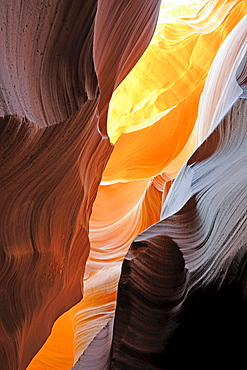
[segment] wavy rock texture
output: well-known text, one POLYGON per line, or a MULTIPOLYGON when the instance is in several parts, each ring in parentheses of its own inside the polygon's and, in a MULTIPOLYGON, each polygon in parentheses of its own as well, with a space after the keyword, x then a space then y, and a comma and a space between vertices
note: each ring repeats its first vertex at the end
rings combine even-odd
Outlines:
MULTIPOLYGON (((175 203, 179 188, 185 188, 189 196, 184 205, 177 211, 145 231, 136 238, 124 260, 119 288, 114 333, 112 369, 161 369, 182 364, 187 355, 192 352, 202 359, 205 365, 216 364, 223 366, 230 360, 240 367, 245 358, 246 332, 247 286, 246 205, 247 133, 246 129, 247 111, 247 100, 239 99, 220 124, 193 155, 178 176, 167 199, 167 205, 175 203)), ((191 353, 190 364, 196 367, 197 361, 191 353)), ((166 215, 166 202, 163 211, 166 215)))
MULTIPOLYGON (((163 147, 162 153, 157 152, 157 159, 165 160, 168 164, 163 172, 150 179, 143 177, 142 168, 136 167, 135 171, 137 179, 130 181, 119 182, 118 174, 109 182, 105 181, 101 182, 90 221, 90 231, 89 236, 91 243, 90 255, 86 267, 86 277, 103 268, 114 268, 117 261, 121 262, 129 247, 132 240, 143 230, 160 219, 160 210, 175 176, 184 162, 191 154, 196 146, 200 144, 199 133, 202 128, 206 133, 211 127, 202 127, 207 121, 198 118, 203 113, 198 113, 200 95, 197 91, 195 110, 193 114, 193 130, 187 142, 175 159, 169 145, 163 147)), ((224 85, 225 77, 222 66, 227 66, 231 72, 232 66, 228 63, 229 57, 233 57, 236 66, 242 58, 244 34, 238 32, 244 28, 239 23, 245 12, 242 2, 229 3, 225 2, 217 5, 214 3, 212 9, 207 4, 207 9, 201 14, 210 13, 205 24, 209 24, 207 33, 202 32, 198 26, 192 30, 192 19, 186 21, 191 25, 186 27, 187 33, 199 40, 194 45, 197 55, 203 51, 203 62, 208 63, 209 54, 212 59, 227 34, 238 24, 233 37, 236 43, 234 47, 231 39, 227 38, 223 46, 223 56, 216 65, 217 70, 217 81, 224 85), (215 49, 210 42, 217 34, 220 40, 215 49), (216 7, 218 19, 214 12, 216 7), (208 49, 204 50, 208 44, 208 49)), ((65 314, 63 319, 57 321, 49 340, 43 348, 43 354, 38 355, 30 368, 36 369, 39 363, 41 370, 45 360, 46 367, 56 368, 56 362, 52 357, 45 354, 45 348, 59 348, 59 337, 65 325, 73 327, 75 321, 73 320, 76 310, 71 309, 71 314, 65 314), (53 339, 58 344, 52 345, 53 339)), ((75 340, 77 344, 75 360, 84 352, 89 342, 94 336, 87 335, 90 340, 86 341, 76 335, 67 337, 68 348, 72 348, 75 340)), ((184 26, 184 19, 180 17, 174 23, 167 26, 166 21, 161 19, 158 24, 157 32, 166 27, 175 34, 177 29, 181 32, 181 22, 184 26)), ((83 311, 88 308, 82 304, 78 310, 78 319, 74 328, 75 333, 85 331, 84 316, 83 311)), ((184 202, 186 197, 186 188, 180 186, 176 192, 176 202, 169 202, 170 208, 173 203, 179 208, 178 195, 184 202)), ((167 34, 164 40, 168 40, 165 50, 173 48, 173 57, 181 64, 177 50, 169 41, 167 34)), ((188 116, 188 102, 185 98, 186 102, 179 111, 183 118, 184 124, 188 116)), ((156 53, 151 53, 149 48, 140 63, 146 58, 149 51, 149 69, 152 65, 151 62, 156 53)), ((204 104, 202 100, 213 94, 212 87, 210 92, 202 94, 200 106, 204 104)), ((175 131, 177 140, 182 136, 181 126, 177 126, 175 131)), ((191 56, 191 48, 186 49, 186 42, 183 47, 183 55, 191 56)), ((69 351, 64 350, 59 352, 59 358, 65 358, 69 351)), ((83 354, 79 365, 86 366, 86 358, 83 354)), ((164 70, 165 58, 160 60, 160 67, 164 70)), ((106 316, 106 320, 113 316, 114 309, 106 316)), ((233 104, 235 98, 233 97, 228 101, 229 107, 233 104)), ((130 95, 134 86, 132 82, 128 90, 130 95)), ((95 318, 92 313, 91 324, 93 328, 95 318)), ((119 95, 122 90, 123 82, 117 90, 119 95)), ((155 69, 159 66, 158 57, 155 61, 155 69)), ((132 167, 132 158, 125 164, 132 167)), ((146 74, 140 74, 139 78, 145 80, 146 74)), ((188 89, 194 88, 188 79, 188 89)), ((160 135, 166 126, 160 125, 160 135)), ((175 10, 170 8, 169 15, 174 14, 175 10)), ((133 146, 133 153, 141 148, 133 146)), ((166 15, 169 11, 164 7, 163 11, 166 15)), ((212 113, 216 107, 210 105, 212 113)), ((120 142, 116 141, 114 151, 120 142)), ((126 141, 126 148, 132 143, 126 141)), ((138 130, 138 138, 143 132, 138 130)), ((218 98, 216 94, 214 100, 216 103, 218 98)), ((102 328, 106 321, 102 319, 102 328)), ((110 111, 108 127, 112 112, 110 111)), ((196 19, 204 17, 196 15, 196 19)), ((153 139, 158 140, 159 134, 153 139)), ((111 279, 109 270, 108 281, 111 279)), ((171 85, 170 92, 175 87, 171 85)), ((183 85, 177 90, 178 94, 183 85)), ((158 36, 155 32, 154 40, 158 36)), ((97 326, 100 331, 99 320, 97 326)), ((196 72, 194 74, 199 82, 196 72)), ((148 166, 153 166, 151 161, 148 166)), ((164 75, 164 87, 166 82, 164 75)), ((191 111, 193 106, 189 105, 191 111)), ((196 59, 192 59, 194 64, 196 59)), ((198 68, 196 63, 194 68, 198 68)), ((193 65, 189 66, 193 70, 193 65)), ((222 97, 221 102, 225 102, 222 97)), ((120 108, 125 108, 122 104, 120 108)), ((100 294, 104 294, 103 289, 100 294)), ((68 356, 72 356, 71 351, 68 356)))
POLYGON ((1 263, 0 297, 1 303, 0 320, 0 351, 1 363, 4 369, 24 369, 45 341, 56 318, 82 299, 84 267, 89 253, 88 225, 92 207, 103 171, 112 149, 106 134, 106 111, 112 92, 138 60, 149 42, 155 26, 160 3, 156 1, 80 1, 33 1, 3 1, 0 6, 1 28, 1 184, 1 263))
MULTIPOLYGON (((94 341, 95 345, 92 343, 91 348, 94 353, 96 347, 99 351, 99 358, 94 356, 95 362, 103 361, 105 352, 100 352, 99 345, 104 345, 109 346, 110 339, 109 335, 105 338, 100 333, 103 329, 114 316, 116 304, 116 296, 121 267, 120 263, 106 270, 105 269, 93 274, 84 280, 84 292, 83 299, 77 304, 58 318, 53 326, 51 334, 41 349, 31 362, 27 369, 58 369, 62 370, 70 369, 77 361, 82 354, 82 361, 79 361, 80 365, 85 362, 89 362, 91 350, 87 351, 89 344, 94 341), (99 333, 100 341, 94 339, 99 333)), ((110 335, 110 325, 107 331, 110 335)))
MULTIPOLYGON (((129 182, 103 182, 99 189, 90 224, 90 238, 92 246, 89 260, 86 267, 86 277, 91 279, 96 271, 104 267, 111 270, 103 272, 107 277, 108 284, 113 287, 111 295, 105 296, 103 285, 90 291, 91 298, 99 300, 94 305, 87 303, 86 299, 72 309, 58 320, 54 326, 49 339, 30 365, 29 369, 60 368, 69 368, 85 350, 90 342, 95 336, 114 315, 115 299, 118 275, 112 272, 117 261, 122 260, 131 242, 139 232, 159 220, 161 205, 165 198, 172 181, 182 164, 189 156, 196 146, 196 132, 195 128, 187 143, 174 161, 170 151, 164 148, 163 155, 168 165, 165 172, 152 179, 146 178, 142 179, 142 175, 138 175, 138 180, 129 182), (98 314, 99 310, 104 313, 99 319, 98 314), (72 328, 66 334, 64 328, 72 328), (88 317, 88 306, 92 312, 88 317), (63 333, 63 346, 61 346, 61 337, 63 333), (101 301, 100 295, 104 298, 101 301)), ((224 15, 217 24, 220 28, 217 33, 221 35, 220 42, 243 15, 244 9, 240 2, 236 2, 232 12, 228 14, 229 8, 227 3, 223 4, 219 13, 224 15), (231 27, 227 27, 230 23, 231 27)), ((181 21, 170 25, 169 29, 181 28, 181 21)), ((216 19, 212 8, 210 21, 216 19)), ((217 49, 210 48, 207 52, 216 53, 217 49)), ((181 112, 187 112, 187 107, 185 103, 181 112)), ((197 104, 194 116, 194 125, 196 120, 197 110, 197 104)), ((205 59, 208 60, 208 54, 204 54, 205 59)), ((175 135, 180 136, 178 128, 175 135)), ((165 60, 161 59, 162 67, 165 60)), ((215 38, 215 32, 210 36, 215 38)), ((131 160, 128 165, 133 165, 131 160)), ((119 181, 117 175, 115 180, 119 181)), ((177 55, 174 48, 174 55, 177 55)), ((151 61, 154 53, 150 57, 151 61)), ((181 189, 177 192, 181 194, 181 189)), ((96 279, 93 284, 97 284, 96 279)), ((187 53, 191 52, 189 48, 187 53)), ((205 43, 201 44, 205 47, 205 43)))
POLYGON ((81 370, 85 369, 92 370, 96 369, 99 370, 104 370, 109 368, 111 355, 111 348, 112 340, 113 324, 114 322, 112 318, 108 323, 99 333, 93 340, 88 347, 81 357, 75 365, 71 370, 81 370))
MULTIPOLYGON (((104 182, 129 181, 152 177, 165 170, 166 166, 179 155, 186 144, 192 132, 198 112, 198 103, 211 65, 221 45, 227 36, 246 13, 246 5, 244 1, 222 1, 209 1, 195 16, 168 18, 165 13, 166 7, 164 7, 153 39, 143 56, 131 72, 114 93, 110 106, 108 124, 109 135, 115 147, 103 176, 104 182)), ((188 158, 181 158, 180 164, 176 169, 175 176, 188 158)), ((197 146, 192 145, 190 149, 189 157, 197 146)))
POLYGON ((27 1, 1 2, 1 93, 1 191, 2 223, 0 295, 0 355, 4 369, 24 369, 31 360, 28 370, 69 369, 76 363, 75 368, 108 368, 112 325, 121 263, 132 241, 139 233, 159 220, 163 202, 162 220, 139 236, 127 254, 120 283, 114 338, 112 367, 124 369, 162 368, 173 361, 193 364, 194 354, 198 352, 206 363, 204 350, 223 358, 223 345, 229 354, 241 355, 240 322, 244 333, 245 261, 244 255, 245 223, 245 134, 243 122, 247 104, 237 98, 246 96, 246 11, 246 2, 239 0, 210 0, 202 7, 193 3, 190 8, 171 3, 161 8, 161 16, 153 39, 140 61, 133 67, 149 43, 157 20, 160 1, 103 0, 93 1, 36 1, 31 4, 27 1), (180 169, 199 145, 201 145, 180 173, 180 169), (224 116, 235 102, 231 112, 222 120, 224 116), (236 342, 224 340, 233 336, 236 342), (171 192, 170 187, 179 172, 171 192), (107 131, 115 147, 110 144, 107 131))
MULTIPOLYGON (((225 110, 229 109, 238 95, 231 96, 230 74, 234 76, 238 62, 244 56, 243 40, 245 35, 238 34, 238 45, 234 49, 230 47, 232 40, 228 39, 226 47, 218 54, 219 49, 231 32, 246 14, 246 4, 242 1, 208 1, 196 14, 189 14, 196 11, 193 7, 181 7, 179 2, 161 7, 161 12, 154 36, 149 46, 140 60, 114 93, 110 105, 107 125, 110 138, 115 145, 103 175, 103 180, 100 185, 90 221, 90 235, 91 247, 88 266, 93 269, 107 266, 111 262, 122 260, 134 238, 147 227, 159 220, 161 207, 169 187, 183 165, 208 134, 214 113, 225 105, 225 110), (218 90, 210 101, 201 99, 201 92, 207 98, 216 81, 218 90), (230 95, 224 100, 224 92, 221 88, 224 84, 230 95), (157 176, 162 177, 162 186, 155 187, 157 176), (212 75, 205 86, 206 79, 210 70, 212 75), (218 82, 218 75, 221 75, 221 87, 218 82), (209 69, 214 62, 214 68, 209 69), (223 64, 222 59, 228 61, 223 64), (204 136, 200 133, 204 129, 204 136)), ((216 123, 224 116, 219 111, 219 118, 215 117, 216 123)))
MULTIPOLYGON (((239 368, 245 359, 246 332, 247 326, 246 314, 247 304, 247 271, 246 266, 247 248, 246 220, 247 132, 246 128, 247 114, 246 85, 247 15, 236 26, 222 45, 210 71, 201 101, 201 107, 207 105, 207 114, 216 113, 209 128, 207 119, 200 121, 202 133, 210 130, 206 138, 190 158, 179 173, 168 195, 163 207, 160 221, 139 235, 132 244, 124 260, 120 279, 114 331, 112 369, 156 369, 173 368, 187 361, 192 368, 198 368, 198 358, 203 359, 204 366, 227 366, 231 360, 239 368), (211 81, 218 70, 217 79, 211 81), (225 70, 234 72, 226 74, 225 70)), ((199 133, 199 143, 202 138, 199 133)))

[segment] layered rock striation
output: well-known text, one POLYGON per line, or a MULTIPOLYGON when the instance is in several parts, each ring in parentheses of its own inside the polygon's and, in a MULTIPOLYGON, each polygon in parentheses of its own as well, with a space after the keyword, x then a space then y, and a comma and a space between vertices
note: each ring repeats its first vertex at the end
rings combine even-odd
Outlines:
POLYGON ((5 370, 84 369, 163 369, 186 363, 198 368, 198 354, 209 368, 213 360, 222 367, 230 357, 236 361, 243 361, 246 325, 246 125, 246 70, 246 3, 242 0, 212 0, 185 7, 178 2, 160 7, 160 1, 107 0, 89 1, 3 1, 0 6, 1 31, 0 146, 1 221, 0 270, 0 364, 5 370), (152 42, 148 45, 154 31, 160 9, 160 16, 152 42))
POLYGON ((49 335, 54 321, 63 313, 81 300, 83 292, 83 280, 84 270, 90 247, 88 236, 89 219, 103 171, 112 149, 105 129, 107 108, 112 92, 134 65, 145 49, 153 33, 159 9, 159 0, 151 2, 115 1, 37 1, 31 3, 27 1, 1 2, 0 8, 1 26, 1 124, 1 199, 0 302, 0 361, 4 369, 25 369, 49 335))
POLYGON ((230 361, 240 368, 245 358, 246 335, 247 281, 246 259, 247 255, 246 212, 247 141, 246 58, 247 52, 246 35, 246 15, 235 27, 222 45, 211 67, 201 100, 197 123, 198 131, 198 147, 180 171, 166 199, 161 214, 161 220, 140 234, 133 242, 124 260, 119 285, 114 331, 112 360, 110 369, 170 369, 188 362, 193 369, 198 367, 198 358, 203 359, 204 366, 226 366, 230 361))
POLYGON ((246 289, 247 283, 246 256, 246 170, 247 166, 246 139, 247 99, 239 99, 217 128, 192 156, 177 178, 169 194, 163 210, 163 218, 136 238, 126 256, 123 264, 119 287, 114 331, 112 369, 164 369, 183 364, 188 355, 190 364, 195 368, 200 357, 205 365, 216 364, 223 366, 230 360, 240 365, 245 357, 246 329, 246 289), (187 200, 172 214, 167 207, 175 208, 185 195, 178 189, 186 189, 187 200))

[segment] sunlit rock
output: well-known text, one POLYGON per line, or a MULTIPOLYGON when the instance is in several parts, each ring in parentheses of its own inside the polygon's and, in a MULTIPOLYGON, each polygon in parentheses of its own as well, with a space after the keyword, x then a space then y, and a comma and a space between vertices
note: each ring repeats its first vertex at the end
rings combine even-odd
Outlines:
POLYGON ((106 134, 106 109, 114 89, 132 68, 147 46, 154 30, 159 9, 159 1, 130 2, 127 9, 124 1, 74 1, 45 1, 41 2, 17 1, 13 3, 4 0, 0 6, 1 26, 1 220, 0 335, 0 346, 1 365, 6 370, 25 369, 50 334, 54 321, 67 310, 80 301, 83 295, 83 278, 90 247, 88 236, 89 218, 103 171, 113 147, 106 134))
POLYGON ((241 358, 243 346, 239 338, 245 334, 244 320, 246 289, 245 241, 246 237, 246 175, 246 67, 246 3, 240 0, 192 1, 186 6, 185 2, 163 2, 154 38, 148 46, 157 21, 160 1, 47 1, 31 3, 26 1, 1 2, 1 87, 0 91, 1 173, 0 326, 0 359, 4 370, 13 370, 76 369, 108 370, 109 365, 115 369, 158 369, 175 361, 194 360, 190 352, 196 352, 210 360, 216 354, 220 360, 226 353, 241 358), (112 334, 117 293, 118 299, 114 330, 112 334), (125 254, 119 288, 118 282, 125 254))
POLYGON ((204 366, 226 366, 230 359, 238 368, 243 363, 245 356, 247 278, 246 261, 247 254, 246 243, 246 223, 247 131, 246 127, 247 115, 246 85, 247 17, 245 16, 235 27, 224 42, 211 68, 201 102, 203 112, 203 102, 216 118, 208 126, 206 115, 198 122, 205 126, 201 132, 207 132, 206 138, 181 169, 166 199, 161 214, 161 220, 140 234, 133 242, 124 260, 119 287, 115 321, 111 369, 157 369, 172 368, 183 364, 190 352, 189 364, 194 368, 198 366, 198 358, 203 358, 204 366), (221 99, 211 99, 217 95, 221 99))

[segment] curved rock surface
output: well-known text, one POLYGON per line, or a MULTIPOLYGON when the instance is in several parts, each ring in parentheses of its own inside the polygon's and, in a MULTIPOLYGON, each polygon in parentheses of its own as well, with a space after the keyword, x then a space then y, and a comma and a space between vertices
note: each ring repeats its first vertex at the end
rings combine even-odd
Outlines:
POLYGON ((108 323, 99 333, 93 340, 78 361, 71 370, 82 370, 86 369, 91 370, 104 370, 109 368, 111 355, 111 349, 113 326, 114 321, 112 318, 108 323))
POLYGON ((92 274, 84 279, 84 290, 83 299, 77 304, 58 318, 53 326, 51 334, 36 356, 32 360, 28 367, 28 370, 47 369, 69 370, 82 356, 83 361, 79 361, 80 365, 85 362, 90 362, 90 353, 94 352, 97 347, 99 351, 99 357, 94 361, 98 362, 104 358, 104 352, 100 351, 99 347, 101 344, 109 347, 110 338, 107 334, 106 343, 100 333, 103 329, 114 316, 116 304, 116 300, 117 288, 122 264, 118 263, 108 269, 104 269, 92 274), (92 350, 86 351, 92 341, 96 342, 90 346, 92 350), (100 340, 94 340, 99 333, 100 340))
MULTIPOLYGON (((170 369, 188 362, 193 369, 198 367, 198 358, 203 359, 204 366, 225 366, 231 361, 239 368, 245 359, 246 334, 247 284, 246 207, 247 147, 247 109, 246 90, 247 15, 235 27, 223 44, 215 60, 219 63, 217 69, 213 64, 200 102, 207 105, 211 111, 217 113, 210 132, 179 173, 168 195, 163 207, 160 221, 139 235, 132 244, 124 260, 120 279, 114 330, 112 369, 170 369), (227 84, 222 83, 226 77, 223 69, 234 70, 233 74, 229 73, 227 84), (211 79, 216 70, 220 71, 217 81, 211 79), (238 89, 230 89, 234 82, 238 85, 238 89), (222 98, 211 100, 212 96, 222 98), (227 103, 229 111, 225 114, 227 103)), ((207 126, 207 120, 203 119, 201 123, 207 126)))
POLYGON ((183 364, 188 355, 191 368, 198 368, 198 358, 203 358, 204 366, 225 366, 230 360, 240 367, 245 358, 247 293, 247 276, 246 261, 247 255, 246 236, 246 183, 247 155, 246 151, 247 139, 246 125, 247 115, 247 100, 239 99, 231 110, 211 135, 194 154, 176 180, 167 199, 167 203, 176 201, 176 195, 180 187, 190 190, 189 200, 176 212, 145 231, 136 238, 124 260, 119 287, 114 331, 112 369, 169 369, 183 364), (230 174, 226 180, 225 173, 230 174))
POLYGON ((236 26, 243 28, 240 23, 246 13, 246 4, 242 1, 221 1, 208 1, 197 14, 190 14, 191 7, 181 7, 178 1, 162 7, 156 30, 152 41, 140 60, 114 93, 110 105, 107 125, 111 140, 115 142, 113 151, 106 167, 93 208, 90 224, 90 234, 91 248, 89 256, 91 268, 103 267, 116 260, 121 261, 135 237, 146 228, 159 220, 161 206, 171 182, 177 175, 183 165, 206 137, 210 129, 214 113, 219 110, 219 118, 215 117, 216 125, 222 117, 220 110, 225 105, 226 112, 234 102, 238 95, 232 96, 230 82, 234 75, 239 62, 243 57, 245 35, 237 32, 231 37, 235 39, 236 48, 231 47, 232 39, 227 37, 236 26), (157 176, 162 176, 162 186, 155 187, 157 176), (212 78, 206 80, 209 70, 212 78), (227 99, 223 99, 228 90, 229 95, 227 99), (208 100, 214 90, 214 98, 208 100), (223 85, 227 91, 222 90, 223 85))
POLYGON ((148 47, 158 16, 160 0, 37 1, 13 1, 0 4, 1 34, 1 87, 0 91, 1 173, 0 328, 0 361, 5 370, 35 370, 83 368, 108 369, 109 351, 121 263, 131 243, 135 239, 124 261, 119 288, 111 367, 115 369, 158 369, 186 362, 194 366, 195 353, 199 353, 205 363, 215 356, 224 361, 224 351, 241 359, 243 346, 238 337, 245 334, 246 290, 246 196, 245 192, 246 174, 246 70, 246 2, 242 0, 212 0, 193 3, 189 8, 178 3, 161 6, 160 16, 154 37, 148 47))
MULTIPOLYGON (((181 152, 192 134, 196 119, 197 119, 199 102, 210 67, 220 47, 228 35, 246 14, 246 3, 242 1, 232 1, 220 0, 218 1, 210 1, 194 16, 171 17, 166 14, 166 7, 161 8, 161 15, 152 41, 142 57, 127 77, 116 90, 111 101, 109 112, 108 129, 111 141, 115 143, 115 147, 103 175, 103 183, 124 182, 149 178, 154 176, 163 171, 170 173, 166 168, 174 161, 181 152)), ((198 146, 191 141, 188 156, 181 158, 178 166, 173 169, 173 176, 176 176, 181 167, 198 146)), ((173 5, 175 9, 180 6, 179 1, 173 5)))
POLYGON ((113 90, 131 69, 145 49, 153 33, 159 9, 160 1, 86 1, 37 1, 31 3, 27 1, 3 1, 0 6, 1 28, 1 182, 1 260, 0 297, 1 304, 0 319, 0 351, 1 363, 5 370, 24 369, 49 335, 54 321, 82 298, 84 268, 89 252, 88 225, 92 207, 105 165, 112 150, 105 128, 107 106, 113 90))

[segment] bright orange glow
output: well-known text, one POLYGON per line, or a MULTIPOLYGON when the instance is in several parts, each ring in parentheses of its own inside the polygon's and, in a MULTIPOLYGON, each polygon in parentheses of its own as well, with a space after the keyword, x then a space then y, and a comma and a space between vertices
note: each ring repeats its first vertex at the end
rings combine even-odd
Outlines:
POLYGON ((173 180, 185 162, 196 148, 197 127, 195 125, 198 115, 199 102, 212 63, 220 47, 227 36, 246 14, 246 3, 240 0, 210 0, 208 1, 191 1, 189 5, 179 3, 162 6, 159 21, 153 39, 143 56, 131 72, 115 91, 111 101, 108 118, 108 131, 110 139, 115 147, 104 173, 91 217, 90 230, 91 251, 86 270, 85 296, 81 302, 72 308, 57 320, 47 341, 29 366, 27 370, 70 369, 95 336, 114 315, 116 295, 121 262, 134 238, 143 230, 159 220, 161 207, 173 180))

